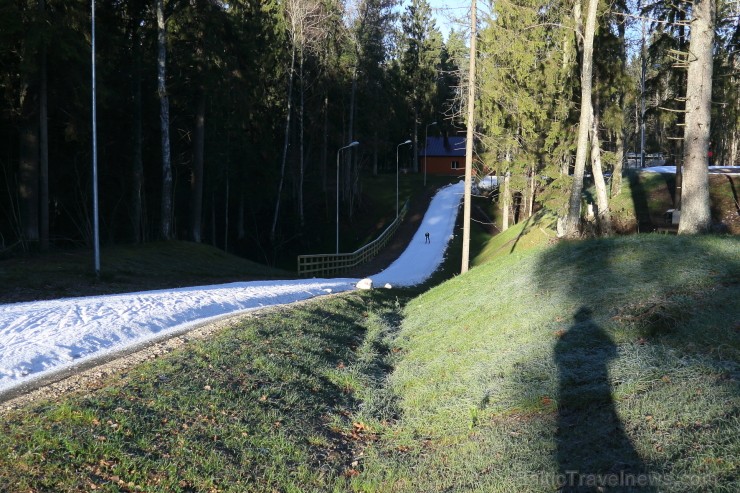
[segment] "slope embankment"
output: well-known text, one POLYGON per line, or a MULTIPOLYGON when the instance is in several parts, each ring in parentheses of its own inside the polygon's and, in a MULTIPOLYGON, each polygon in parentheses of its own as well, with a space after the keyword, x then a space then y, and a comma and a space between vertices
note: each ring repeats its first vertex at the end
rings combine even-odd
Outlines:
POLYGON ((658 491, 735 491, 738 485, 740 339, 740 239, 736 237, 678 237, 659 235, 638 235, 627 237, 573 242, 502 256, 431 290, 410 302, 396 343, 402 355, 389 381, 398 401, 400 420, 388 429, 385 443, 373 448, 366 466, 365 485, 384 484, 380 491, 540 491, 561 488, 565 491, 597 491, 587 486, 611 486, 618 491, 658 491))

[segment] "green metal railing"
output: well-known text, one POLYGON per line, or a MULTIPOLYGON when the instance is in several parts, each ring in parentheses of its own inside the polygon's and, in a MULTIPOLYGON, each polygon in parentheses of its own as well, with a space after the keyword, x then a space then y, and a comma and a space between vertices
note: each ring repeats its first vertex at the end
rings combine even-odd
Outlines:
POLYGON ((326 254, 300 255, 297 259, 299 277, 321 277, 338 275, 356 266, 367 262, 376 256, 381 249, 385 247, 400 225, 408 210, 408 200, 399 213, 398 217, 374 240, 352 253, 326 254))

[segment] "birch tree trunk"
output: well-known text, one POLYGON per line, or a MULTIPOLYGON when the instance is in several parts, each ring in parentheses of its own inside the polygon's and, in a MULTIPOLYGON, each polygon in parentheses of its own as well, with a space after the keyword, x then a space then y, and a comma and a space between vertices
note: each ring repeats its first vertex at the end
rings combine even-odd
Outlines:
POLYGON ((608 197, 602 168, 600 140, 598 134, 599 119, 596 113, 592 115, 591 136, 591 163, 596 192, 598 210, 597 215, 600 231, 604 234, 608 235, 612 233, 611 217, 608 202, 608 197))
POLYGON ((169 120, 169 103, 166 88, 166 22, 164 14, 164 0, 156 0, 156 8, 158 31, 158 93, 160 101, 160 113, 162 156, 162 186, 161 209, 161 222, 160 233, 163 239, 168 240, 173 238, 172 223, 173 219, 172 176, 170 149, 169 120))
POLYGON ((684 136, 684 164, 681 197, 681 216, 679 226, 679 234, 692 234, 708 232, 711 222, 708 182, 708 153, 710 129, 713 61, 712 52, 713 47, 716 11, 716 4, 714 0, 697 0, 694 4, 690 38, 686 98, 686 122, 684 136))
MULTIPOLYGON (((572 187, 569 202, 569 207, 565 222, 565 235, 570 237, 577 236, 579 232, 581 205, 581 196, 583 188, 583 178, 587 156, 592 109, 591 99, 592 95, 592 73, 593 43, 595 29, 598 0, 589 0, 589 5, 585 28, 583 32, 583 51, 581 73, 581 105, 577 145, 572 187)), ((577 21, 581 18, 579 1, 575 10, 577 21)))
POLYGON ((282 191, 284 183, 285 171, 290 139, 290 124, 292 109, 292 94, 296 49, 294 44, 291 53, 291 63, 289 71, 288 84, 287 109, 282 158, 280 172, 279 185, 277 195, 274 215, 270 235, 270 242, 274 243, 276 236, 276 231, 279 214, 282 191))

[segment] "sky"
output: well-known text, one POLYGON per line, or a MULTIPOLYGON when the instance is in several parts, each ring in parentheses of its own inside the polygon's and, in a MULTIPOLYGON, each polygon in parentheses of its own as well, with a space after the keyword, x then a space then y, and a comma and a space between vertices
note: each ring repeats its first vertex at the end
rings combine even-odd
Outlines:
MULTIPOLYGON (((18 389, 45 380, 84 363, 88 364, 116 353, 124 352, 160 339, 166 338, 226 317, 323 295, 353 290, 361 279, 340 278, 242 282, 102 296, 95 296, 6 304, 0 304, 0 400, 18 389)), ((432 200, 419 228, 406 250, 390 267, 371 277, 375 287, 399 287, 416 285, 428 279, 441 265, 453 230, 463 192, 463 182, 440 189, 432 200), (426 242, 425 233, 430 233, 430 243, 426 242)))
MULTIPOLYGON (((427 0, 432 8, 437 27, 438 27, 446 40, 452 26, 453 27, 455 18, 462 19, 465 24, 469 26, 469 20, 465 18, 468 16, 471 3, 470 0, 427 0)), ((459 25, 455 30, 460 30, 459 25)), ((409 3, 404 1, 404 4, 409 3)))

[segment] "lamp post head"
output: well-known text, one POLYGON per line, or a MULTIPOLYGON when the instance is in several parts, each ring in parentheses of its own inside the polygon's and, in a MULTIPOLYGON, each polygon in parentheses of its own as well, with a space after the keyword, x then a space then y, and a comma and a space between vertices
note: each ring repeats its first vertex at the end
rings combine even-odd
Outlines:
POLYGON ((352 147, 356 146, 360 144, 358 141, 354 141, 350 143, 348 147, 352 147))
POLYGON ((413 142, 410 139, 400 144, 399 143, 399 147, 401 145, 411 144, 413 142))
POLYGON ((437 123, 439 122, 435 121, 429 124, 428 125, 428 126, 432 126, 437 125, 437 123))

